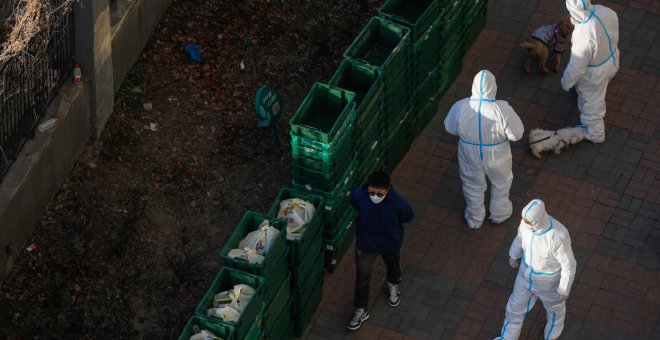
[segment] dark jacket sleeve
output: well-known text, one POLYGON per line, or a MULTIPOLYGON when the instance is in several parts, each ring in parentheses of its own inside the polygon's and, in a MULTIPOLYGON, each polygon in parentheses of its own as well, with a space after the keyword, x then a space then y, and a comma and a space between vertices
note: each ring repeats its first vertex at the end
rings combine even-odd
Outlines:
POLYGON ((408 201, 404 198, 400 196, 399 211, 399 219, 400 223, 408 223, 412 221, 415 215, 413 210, 408 201))

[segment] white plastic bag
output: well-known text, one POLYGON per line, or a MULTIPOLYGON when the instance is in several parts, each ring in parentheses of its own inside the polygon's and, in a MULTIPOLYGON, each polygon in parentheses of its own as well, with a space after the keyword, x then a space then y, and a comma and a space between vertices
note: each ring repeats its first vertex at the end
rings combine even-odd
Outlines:
POLYGON ((201 331, 197 325, 193 327, 195 335, 194 333, 189 339, 190 340, 222 340, 222 339, 211 332, 207 330, 203 329, 201 331))
POLYGON ((221 319, 226 322, 230 322, 235 323, 240 317, 240 312, 234 308, 228 305, 222 305, 224 306, 209 308, 207 311, 207 316, 213 316, 221 319))
POLYGON ((228 253, 229 258, 239 258, 247 261, 251 263, 261 264, 264 260, 264 256, 257 254, 257 250, 247 247, 242 249, 231 249, 228 253))
POLYGON ((247 247, 256 250, 257 254, 265 256, 275 242, 278 235, 280 231, 270 225, 268 220, 264 220, 255 231, 248 233, 244 239, 239 243, 239 248, 243 249, 247 247))
POLYGON ((309 221, 310 221, 316 212, 316 209, 311 202, 298 198, 284 199, 280 203, 279 211, 277 217, 285 220, 288 222, 287 231, 287 239, 292 240, 301 238, 309 221))
POLYGON ((225 291, 218 293, 214 296, 213 303, 213 307, 218 307, 228 305, 240 312, 242 312, 247 305, 251 300, 255 293, 255 289, 248 285, 244 284, 236 284, 233 289, 225 291))

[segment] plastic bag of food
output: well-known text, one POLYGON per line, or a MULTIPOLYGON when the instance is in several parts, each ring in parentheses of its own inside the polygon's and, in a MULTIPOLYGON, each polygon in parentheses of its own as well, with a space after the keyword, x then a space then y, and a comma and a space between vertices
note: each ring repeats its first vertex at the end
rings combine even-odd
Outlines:
POLYGON ((234 308, 229 305, 222 305, 222 306, 210 308, 207 311, 207 316, 213 316, 221 319, 226 322, 230 322, 233 323, 237 322, 240 317, 240 312, 234 308))
POLYGON ((199 326, 195 325, 193 327, 193 332, 194 334, 188 339, 191 340, 224 340, 211 332, 207 330, 203 329, 200 330, 199 326))
POLYGON ((258 229, 247 234, 245 238, 239 243, 239 248, 243 249, 247 247, 256 250, 257 254, 265 256, 275 242, 280 231, 274 227, 270 226, 270 221, 265 220, 259 225, 258 229))
POLYGON ((287 239, 292 240, 301 238, 308 224, 316 212, 316 209, 312 203, 306 200, 295 198, 282 200, 280 203, 278 215, 277 217, 285 220, 288 222, 287 231, 287 239))
POLYGON ((238 284, 234 286, 234 288, 229 290, 218 293, 214 296, 213 303, 213 307, 219 307, 224 305, 228 305, 232 307, 240 312, 242 312, 247 305, 251 300, 255 293, 255 289, 248 285, 244 284, 238 284))
POLYGON ((257 254, 256 250, 248 247, 241 249, 231 249, 228 253, 229 258, 239 258, 247 261, 251 263, 261 264, 264 260, 264 256, 257 254))

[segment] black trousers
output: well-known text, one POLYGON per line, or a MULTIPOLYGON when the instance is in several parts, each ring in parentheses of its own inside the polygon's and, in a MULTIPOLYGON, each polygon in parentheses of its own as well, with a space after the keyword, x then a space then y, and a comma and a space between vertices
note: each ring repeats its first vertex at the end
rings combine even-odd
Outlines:
POLYGON ((386 266, 387 272, 386 278, 388 283, 395 284, 401 283, 400 254, 399 251, 391 253, 381 253, 383 254, 367 252, 356 249, 356 273, 354 305, 355 309, 362 308, 366 308, 369 303, 369 289, 373 267, 376 258, 380 256, 383 260, 386 266))

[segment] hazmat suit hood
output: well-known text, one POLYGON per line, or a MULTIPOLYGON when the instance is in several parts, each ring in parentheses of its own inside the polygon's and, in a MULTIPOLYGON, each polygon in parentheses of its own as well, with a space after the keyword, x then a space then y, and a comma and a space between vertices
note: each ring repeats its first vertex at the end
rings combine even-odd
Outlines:
POLYGON ((526 225, 530 226, 533 231, 537 231, 547 229, 550 225, 550 221, 549 216, 546 212, 544 202, 538 199, 534 199, 523 208, 522 213, 522 217, 527 220, 531 222, 531 226, 527 224, 523 221, 526 225))
POLYGON ((570 14, 572 20, 574 24, 584 22, 590 17, 593 7, 590 0, 566 0, 566 7, 570 14))
POLYGON ((481 70, 474 78, 472 89, 472 98, 479 99, 479 98, 486 99, 494 100, 496 95, 497 87, 494 75, 490 71, 486 70, 481 70))

